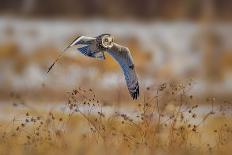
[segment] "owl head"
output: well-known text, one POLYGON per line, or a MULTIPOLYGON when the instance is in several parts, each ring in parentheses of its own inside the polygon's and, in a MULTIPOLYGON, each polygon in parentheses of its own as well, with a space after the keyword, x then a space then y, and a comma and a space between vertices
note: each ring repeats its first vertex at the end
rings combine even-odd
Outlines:
POLYGON ((110 34, 103 34, 98 37, 99 38, 99 42, 101 46, 105 49, 108 49, 112 47, 114 42, 114 39, 112 35, 110 34))

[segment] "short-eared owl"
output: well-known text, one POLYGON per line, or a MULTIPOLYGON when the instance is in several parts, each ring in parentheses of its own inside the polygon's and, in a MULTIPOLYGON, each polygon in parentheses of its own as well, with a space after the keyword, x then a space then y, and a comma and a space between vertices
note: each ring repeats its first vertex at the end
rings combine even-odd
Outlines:
MULTIPOLYGON (((68 48, 73 47, 77 48, 81 53, 87 56, 101 60, 105 60, 105 56, 104 53, 106 52, 110 54, 118 63, 121 67, 123 71, 128 89, 132 98, 137 99, 139 95, 139 85, 134 65, 132 57, 128 48, 115 43, 114 44, 114 39, 112 35, 108 34, 101 34, 100 36, 94 37, 80 36, 75 39, 65 50, 65 52, 68 48)), ((48 73, 51 69, 61 56, 61 54, 49 68, 48 73)))

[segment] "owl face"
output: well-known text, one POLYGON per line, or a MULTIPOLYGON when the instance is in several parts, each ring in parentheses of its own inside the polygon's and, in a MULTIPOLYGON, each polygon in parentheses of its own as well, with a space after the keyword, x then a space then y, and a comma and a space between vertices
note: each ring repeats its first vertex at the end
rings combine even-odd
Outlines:
POLYGON ((112 47, 113 46, 113 42, 114 42, 113 36, 112 36, 108 34, 104 35, 102 37, 101 43, 102 41, 102 45, 104 48, 108 48, 107 49, 112 47))

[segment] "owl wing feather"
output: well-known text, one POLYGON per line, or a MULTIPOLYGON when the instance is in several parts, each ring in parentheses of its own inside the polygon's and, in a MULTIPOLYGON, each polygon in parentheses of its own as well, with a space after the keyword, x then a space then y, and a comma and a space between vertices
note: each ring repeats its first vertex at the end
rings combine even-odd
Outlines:
POLYGON ((136 72, 135 69, 132 57, 130 52, 128 48, 122 46, 115 43, 114 43, 113 47, 107 51, 118 63, 121 67, 123 71, 125 78, 127 86, 131 96, 133 99, 137 99, 139 96, 139 85, 136 72))
POLYGON ((98 51, 96 46, 97 46, 96 42, 96 38, 84 36, 79 36, 81 37, 77 37, 68 47, 72 47, 72 46, 77 48, 78 51, 86 56, 98 59, 100 60, 104 60, 105 58, 104 53, 102 51, 98 51))
POLYGON ((84 36, 78 36, 69 46, 64 49, 63 53, 60 54, 50 66, 48 69, 47 73, 49 73, 56 63, 62 58, 64 54, 67 50, 68 49, 72 47, 76 47, 78 51, 86 56, 98 59, 99 60, 104 60, 105 58, 104 53, 102 51, 98 51, 96 46, 97 46, 96 42, 96 38, 84 36))

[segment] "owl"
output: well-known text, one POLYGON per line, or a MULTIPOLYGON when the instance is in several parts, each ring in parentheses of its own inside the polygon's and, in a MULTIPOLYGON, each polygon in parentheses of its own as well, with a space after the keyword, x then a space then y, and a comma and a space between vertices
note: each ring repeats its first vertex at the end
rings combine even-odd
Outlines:
MULTIPOLYGON (((125 79, 127 86, 127 87, 132 98, 133 99, 137 99, 139 96, 139 85, 134 63, 130 52, 128 48, 118 44, 114 42, 114 37, 110 34, 101 34, 100 36, 94 37, 80 36, 75 39, 66 49, 65 47, 64 53, 68 49, 72 47, 75 47, 78 51, 86 56, 100 60, 105 60, 105 53, 107 53, 111 55, 120 66, 124 74, 125 79)), ((57 61, 62 57, 62 53, 54 62, 49 68, 48 71, 49 72, 57 61)))

